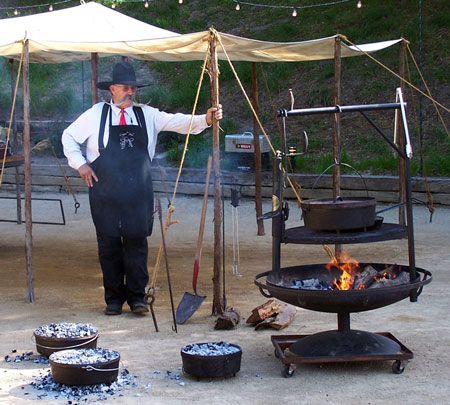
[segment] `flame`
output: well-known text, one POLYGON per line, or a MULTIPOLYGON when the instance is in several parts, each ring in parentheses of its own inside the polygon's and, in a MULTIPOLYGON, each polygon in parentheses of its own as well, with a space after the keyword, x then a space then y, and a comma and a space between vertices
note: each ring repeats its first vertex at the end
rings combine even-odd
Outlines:
POLYGON ((356 275, 360 273, 359 264, 354 258, 351 258, 349 254, 344 251, 340 254, 341 258, 340 264, 334 256, 329 263, 325 266, 329 272, 333 266, 338 269, 342 272, 340 277, 334 280, 334 288, 342 290, 351 290, 353 286, 354 280, 356 275))

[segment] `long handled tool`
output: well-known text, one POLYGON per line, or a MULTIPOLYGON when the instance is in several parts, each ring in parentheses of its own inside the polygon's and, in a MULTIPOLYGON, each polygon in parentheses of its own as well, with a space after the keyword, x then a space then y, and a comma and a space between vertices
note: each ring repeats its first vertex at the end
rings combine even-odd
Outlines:
POLYGON ((177 328, 175 314, 171 284, 170 274, 169 270, 167 254, 163 224, 162 219, 162 212, 160 199, 158 197, 157 202, 157 209, 160 223, 162 242, 165 260, 165 261, 168 283, 170 297, 173 320, 174 324, 172 328, 175 332, 177 332, 177 328))
POLYGON ((194 264, 193 277, 192 283, 194 294, 192 294, 185 292, 178 306, 176 313, 176 320, 178 324, 182 324, 186 322, 200 306, 206 297, 198 295, 196 288, 200 265, 201 254, 204 229, 207 205, 209 184, 212 161, 212 157, 210 155, 208 159, 206 181, 203 202, 197 247, 194 264))

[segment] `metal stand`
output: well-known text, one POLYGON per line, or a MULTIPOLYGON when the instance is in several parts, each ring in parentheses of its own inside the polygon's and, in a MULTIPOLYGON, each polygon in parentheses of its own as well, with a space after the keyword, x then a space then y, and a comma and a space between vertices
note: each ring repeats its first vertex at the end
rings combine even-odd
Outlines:
MULTIPOLYGON (((331 232, 315 231, 302 227, 286 229, 285 223, 288 217, 287 205, 283 201, 282 186, 285 182, 282 173, 282 169, 290 155, 286 150, 286 134, 283 132, 282 148, 274 159, 273 192, 273 203, 272 212, 264 216, 272 219, 272 274, 278 272, 282 274, 284 269, 280 268, 281 256, 281 243, 314 244, 335 243, 333 244, 365 243, 403 238, 407 237, 408 241, 410 281, 414 282, 416 276, 409 161, 411 150, 405 113, 405 104, 400 93, 399 102, 388 104, 341 106, 303 109, 297 110, 279 110, 278 115, 283 118, 283 128, 287 127, 284 121, 288 116, 323 114, 339 114, 347 112, 359 112, 389 144, 404 161, 405 170, 407 225, 380 223, 374 225, 371 229, 353 230, 349 232, 331 232), (405 149, 401 151, 365 113, 372 110, 394 110, 401 115, 403 121, 405 142, 405 149)), ((287 378, 293 375, 296 364, 311 363, 376 361, 395 360, 392 367, 393 372, 399 374, 403 372, 408 360, 413 359, 413 353, 388 332, 374 333, 350 329, 350 313, 358 310, 353 307, 347 312, 337 313, 338 329, 321 332, 310 335, 298 335, 272 336, 271 340, 275 348, 275 356, 283 362, 282 375, 287 378), (290 353, 284 353, 288 348, 290 353)), ((413 287, 407 294, 412 302, 417 300, 419 289, 413 287)), ((258 281, 256 276, 255 282, 265 296, 258 281)), ((306 304, 297 304, 307 309, 306 304)), ((323 310, 327 312, 335 312, 335 310, 323 310)))

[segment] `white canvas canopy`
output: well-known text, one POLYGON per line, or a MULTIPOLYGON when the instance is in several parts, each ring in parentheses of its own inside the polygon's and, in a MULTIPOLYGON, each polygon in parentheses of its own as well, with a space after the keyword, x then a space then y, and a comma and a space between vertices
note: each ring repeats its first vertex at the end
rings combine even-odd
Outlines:
MULTIPOLYGON (((204 60, 210 43, 215 45, 209 48, 211 67, 210 75, 213 105, 218 104, 218 76, 217 59, 230 59, 234 61, 264 62, 309 61, 356 56, 386 48, 402 41, 401 39, 362 45, 352 47, 341 41, 336 48, 337 36, 301 42, 271 42, 254 40, 218 32, 212 29, 208 31, 183 35, 155 27, 122 14, 109 8, 93 2, 87 3, 82 2, 80 6, 28 16, 0 20, 0 56, 20 60, 23 53, 23 76, 24 124, 23 135, 25 176, 24 181, 26 236, 25 240, 27 271, 27 301, 34 302, 32 260, 31 178, 30 113, 29 104, 30 100, 28 79, 29 75, 29 62, 44 63, 63 63, 91 59, 93 68, 92 80, 93 84, 93 101, 95 88, 97 57, 120 55, 143 60, 173 61, 204 60)), ((221 245, 220 214, 221 199, 220 176, 219 127, 214 121, 213 128, 214 182, 214 277, 214 309, 219 314, 222 307, 220 292, 221 245)), ((340 63, 335 71, 335 79, 340 76, 340 63)), ((338 80, 334 87, 341 86, 338 80)), ((336 138, 340 130, 336 129, 336 138)))
MULTIPOLYGON (((172 61, 203 60, 208 46, 209 31, 182 35, 147 24, 92 1, 75 7, 33 15, 0 20, 0 55, 9 58, 19 59, 22 51, 22 40, 29 39, 29 62, 50 63, 59 63, 89 59, 92 52, 102 57, 117 54, 145 60, 172 61)), ((333 59, 334 53, 335 36, 302 42, 274 42, 254 40, 224 33, 218 33, 227 53, 231 60, 257 62, 305 61, 333 59)), ((342 43, 341 57, 359 56, 364 52, 374 52, 398 43, 401 39, 361 45, 356 48, 342 43)), ((226 58, 221 46, 217 44, 218 59, 226 58)))

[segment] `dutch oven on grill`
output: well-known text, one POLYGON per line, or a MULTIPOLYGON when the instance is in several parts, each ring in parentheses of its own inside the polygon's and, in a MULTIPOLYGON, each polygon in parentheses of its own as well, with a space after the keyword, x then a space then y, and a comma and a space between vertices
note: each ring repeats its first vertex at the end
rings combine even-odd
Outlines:
POLYGON ((305 227, 310 229, 319 231, 346 230, 363 228, 373 226, 375 222, 375 217, 376 199, 371 197, 336 197, 332 198, 313 199, 302 201, 302 213, 305 227))

